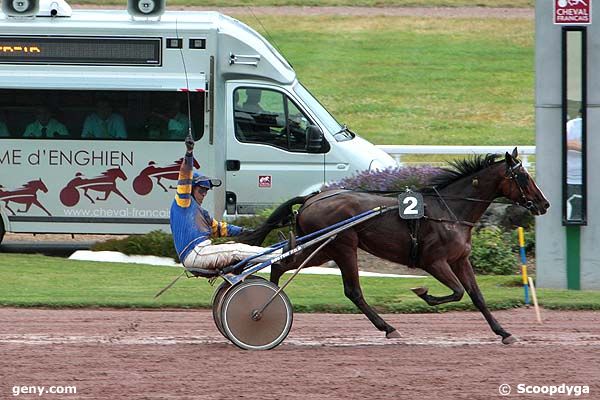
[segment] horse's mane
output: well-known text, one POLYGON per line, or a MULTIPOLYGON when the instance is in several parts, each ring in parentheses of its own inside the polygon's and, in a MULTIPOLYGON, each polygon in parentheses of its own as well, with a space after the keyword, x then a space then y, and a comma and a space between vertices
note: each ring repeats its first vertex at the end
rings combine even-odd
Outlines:
POLYGON ((118 167, 113 167, 101 173, 101 176, 112 177, 113 173, 121 169, 118 167))
POLYGON ((450 166, 443 168, 441 173, 432 177, 429 184, 438 188, 442 188, 458 180, 476 173, 496 163, 501 155, 495 154, 488 154, 486 155, 476 155, 463 159, 453 160, 449 162, 450 166))

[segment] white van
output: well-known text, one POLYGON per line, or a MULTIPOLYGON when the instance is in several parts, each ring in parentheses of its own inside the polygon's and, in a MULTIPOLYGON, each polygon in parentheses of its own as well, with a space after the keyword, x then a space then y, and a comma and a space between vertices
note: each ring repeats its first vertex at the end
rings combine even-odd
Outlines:
POLYGON ((5 231, 43 233, 143 233, 157 229, 168 230, 170 205, 173 198, 179 166, 185 151, 183 140, 190 126, 196 140, 196 159, 205 174, 223 179, 224 185, 209 196, 205 205, 215 216, 251 213, 294 196, 314 191, 326 182, 340 179, 359 171, 396 165, 392 158, 338 123, 298 80, 292 67, 261 35, 239 21, 215 12, 167 11, 158 18, 135 18, 125 10, 72 10, 61 0, 59 10, 49 9, 45 0, 36 17, 0 14, 0 239, 5 231))

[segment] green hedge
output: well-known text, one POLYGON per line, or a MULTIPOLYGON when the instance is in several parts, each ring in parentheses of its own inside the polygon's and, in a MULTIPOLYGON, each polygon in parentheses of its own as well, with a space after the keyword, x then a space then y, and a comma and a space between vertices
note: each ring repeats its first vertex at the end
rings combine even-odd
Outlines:
POLYGON ((94 251, 117 251, 129 255, 151 255, 165 257, 170 257, 178 261, 178 256, 173 244, 172 234, 161 231, 154 231, 143 235, 132 235, 122 239, 112 239, 107 241, 94 244, 91 249, 94 251))
POLYGON ((479 274, 510 275, 517 271, 518 262, 517 255, 513 252, 512 247, 510 242, 506 240, 507 235, 500 229, 495 227, 488 227, 474 231, 472 237, 472 247, 470 259, 475 272, 479 274))

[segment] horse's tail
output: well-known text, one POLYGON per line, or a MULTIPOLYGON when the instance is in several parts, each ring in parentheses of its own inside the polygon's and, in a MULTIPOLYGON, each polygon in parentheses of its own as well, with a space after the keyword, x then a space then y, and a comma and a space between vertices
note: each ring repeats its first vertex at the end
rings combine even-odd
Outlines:
POLYGON ((287 201, 276 208, 267 219, 266 222, 251 232, 241 234, 236 239, 240 242, 253 245, 260 245, 268 234, 273 230, 288 225, 292 224, 293 209, 291 208, 295 205, 301 205, 310 197, 314 195, 314 193, 306 196, 297 196, 287 201))

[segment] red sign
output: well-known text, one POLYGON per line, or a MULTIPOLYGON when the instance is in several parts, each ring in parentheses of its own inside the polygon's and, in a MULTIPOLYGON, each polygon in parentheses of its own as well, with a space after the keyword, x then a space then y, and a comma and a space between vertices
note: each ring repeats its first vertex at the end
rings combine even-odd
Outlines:
POLYGON ((272 185, 272 176, 266 175, 261 175, 260 177, 259 175, 258 186, 261 188, 270 188, 272 185))
POLYGON ((590 24, 592 23, 591 12, 591 6, 592 0, 554 0, 554 23, 564 25, 579 25, 590 24))

